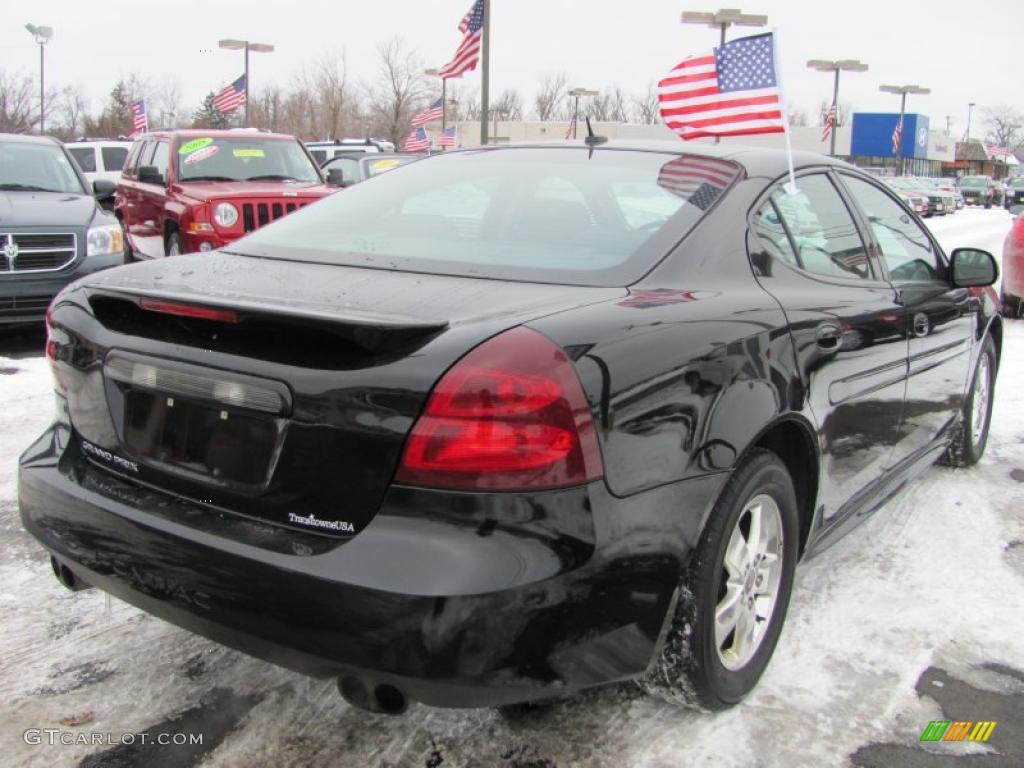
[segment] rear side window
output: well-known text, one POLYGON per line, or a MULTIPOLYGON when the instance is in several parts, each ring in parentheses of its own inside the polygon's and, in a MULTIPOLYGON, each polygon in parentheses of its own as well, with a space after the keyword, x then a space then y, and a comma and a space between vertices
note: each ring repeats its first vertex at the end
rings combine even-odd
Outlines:
POLYGON ((284 218, 231 246, 232 251, 253 255, 446 274, 586 285, 624 285, 639 278, 672 249, 711 207, 740 174, 738 166, 723 160, 667 153, 606 149, 534 147, 489 149, 439 155, 406 165, 400 172, 383 174, 284 218))
POLYGON ((139 140, 135 143, 130 152, 128 158, 122 171, 123 175, 134 175, 136 174, 142 152, 147 142, 139 140))
POLYGON ((127 148, 121 147, 102 147, 101 152, 102 158, 105 171, 110 172, 120 171, 124 166, 128 153, 127 148))
POLYGON ((796 267, 800 266, 791 241, 782 223, 781 218, 774 204, 769 199, 754 216, 753 228, 769 255, 775 259, 796 267))
POLYGON ((152 158, 148 164, 154 166, 160 174, 162 178, 166 181, 168 177, 169 147, 166 141, 157 142, 153 153, 152 158))
POLYGON ((772 194, 771 199, 792 239, 798 265, 807 272, 834 278, 868 279, 873 276, 866 249, 850 213, 838 192, 828 177, 822 174, 813 174, 797 179, 798 191, 792 195, 780 188, 772 194))
POLYGON ((69 147, 68 150, 82 171, 88 173, 96 172, 97 168, 96 166, 95 147, 69 147))

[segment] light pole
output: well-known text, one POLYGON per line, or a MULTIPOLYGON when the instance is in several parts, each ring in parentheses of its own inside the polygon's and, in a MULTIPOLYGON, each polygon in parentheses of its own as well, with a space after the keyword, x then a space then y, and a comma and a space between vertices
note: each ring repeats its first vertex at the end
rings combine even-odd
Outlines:
POLYGON ((254 43, 247 40, 229 39, 223 39, 218 42, 219 47, 223 49, 234 50, 244 50, 245 111, 244 114, 244 125, 248 127, 249 109, 249 92, 250 88, 249 67, 249 52, 263 52, 267 53, 275 51, 273 44, 258 43, 254 43))
POLYGON ((45 99, 44 76, 45 72, 44 63, 44 50, 47 43, 52 37, 54 31, 52 27, 46 26, 38 26, 30 23, 25 25, 25 29, 34 36, 35 42, 40 46, 40 134, 44 134, 45 114, 45 99))
MULTIPOLYGON (((807 67, 822 72, 834 72, 834 83, 832 107, 836 112, 838 118, 838 100, 840 73, 842 71, 862 72, 868 70, 868 65, 857 60, 811 60, 807 62, 807 67)), ((833 122, 830 138, 830 155, 835 157, 836 133, 836 123, 833 122)))
POLYGON ((968 106, 969 107, 968 114, 967 122, 965 139, 965 143, 968 143, 970 140, 970 133, 971 117, 974 105, 976 104, 974 102, 970 102, 968 106))
MULTIPOLYGON (((759 14, 743 14, 740 9, 720 9, 714 12, 696 11, 683 11, 681 18, 682 24, 696 24, 720 29, 720 45, 724 46, 726 39, 726 29, 731 26, 739 26, 762 27, 767 25, 767 16, 759 14)), ((720 143, 720 137, 715 136, 715 144, 720 143)))
POLYGON ((569 91, 568 95, 574 98, 574 115, 572 124, 573 128, 573 139, 577 138, 578 115, 579 109, 579 101, 581 97, 588 97, 592 98, 598 96, 598 91, 585 89, 586 88, 576 87, 569 91))
MULTIPOLYGON (((900 141, 902 144, 903 136, 902 129, 905 110, 906 98, 907 94, 912 94, 925 95, 930 94, 930 89, 916 85, 906 85, 900 86, 886 85, 882 85, 878 88, 881 92, 897 94, 901 95, 901 103, 899 120, 898 124, 900 131, 900 141)), ((899 160, 899 175, 903 176, 905 163, 903 158, 899 151, 899 147, 894 147, 894 154, 899 160)))

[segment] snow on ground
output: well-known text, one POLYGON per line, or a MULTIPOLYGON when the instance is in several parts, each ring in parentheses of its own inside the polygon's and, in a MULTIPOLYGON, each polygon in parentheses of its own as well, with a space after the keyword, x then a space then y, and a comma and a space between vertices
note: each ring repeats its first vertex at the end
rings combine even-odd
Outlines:
MULTIPOLYGON (((734 709, 714 715, 683 711, 643 696, 627 685, 596 691, 512 721, 490 710, 459 712, 413 706, 403 718, 384 718, 349 708, 328 681, 310 680, 207 642, 94 591, 70 595, 53 580, 46 557, 20 528, 16 506, 16 458, 49 421, 52 404, 48 366, 42 357, 8 358, 0 335, 0 561, 0 741, 4 765, 81 765, 338 766, 703 766, 843 766, 861 746, 874 742, 914 746, 930 719, 991 718, 985 711, 942 715, 935 698, 914 691, 926 668, 936 667, 986 693, 1021 696, 1024 682, 983 664, 1024 669, 1024 517, 1024 391, 1017 384, 1024 376, 1024 321, 1008 321, 991 435, 984 462, 970 470, 931 469, 833 548, 799 567, 788 620, 772 663, 752 697, 734 709), (59 728, 71 732, 172 732, 191 729, 204 734, 206 755, 165 746, 151 751, 115 751, 95 756, 111 747, 26 745, 21 734, 28 728, 59 728), (62 717, 91 712, 92 722, 77 727, 58 725, 62 717)), ((968 210, 929 223, 947 248, 971 244, 999 253, 1010 219, 1003 211, 968 210)), ((931 746, 935 759, 998 749, 1003 725, 989 747, 958 744, 931 746)), ((1024 755, 1014 754, 996 765, 1023 765, 1024 755)))

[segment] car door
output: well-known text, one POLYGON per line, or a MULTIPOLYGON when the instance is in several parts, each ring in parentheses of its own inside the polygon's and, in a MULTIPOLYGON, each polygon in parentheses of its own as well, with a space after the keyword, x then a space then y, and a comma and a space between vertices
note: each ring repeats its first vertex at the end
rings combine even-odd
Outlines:
POLYGON ((872 181, 843 172, 840 177, 868 225, 879 252, 882 265, 902 304, 904 333, 908 339, 909 371, 900 438, 893 457, 896 462, 914 458, 933 444, 961 413, 970 367, 972 339, 979 320, 980 305, 967 288, 953 288, 949 281, 948 264, 940 248, 927 229, 884 189, 872 181))
POLYGON ((137 170, 143 156, 150 152, 151 146, 149 140, 143 140, 136 143, 133 147, 121 175, 115 197, 115 209, 121 222, 130 246, 133 251, 138 251, 136 236, 139 223, 139 215, 138 211, 139 195, 137 176, 137 170))
POLYGON ((163 227, 169 157, 169 142, 160 138, 152 142, 152 147, 143 153, 139 168, 150 165, 160 174, 161 182, 147 183, 137 182, 138 196, 137 210, 138 222, 135 235, 139 251, 148 258, 159 258, 165 256, 165 248, 163 227))
POLYGON ((819 507, 825 530, 870 495, 872 485, 884 478, 897 439, 906 383, 907 345, 902 330, 903 310, 890 283, 884 279, 859 230, 855 218, 830 176, 823 171, 801 174, 794 195, 777 186, 756 206, 751 222, 751 261, 761 285, 778 300, 787 317, 804 389, 804 407, 817 427, 822 466, 819 488, 819 507))

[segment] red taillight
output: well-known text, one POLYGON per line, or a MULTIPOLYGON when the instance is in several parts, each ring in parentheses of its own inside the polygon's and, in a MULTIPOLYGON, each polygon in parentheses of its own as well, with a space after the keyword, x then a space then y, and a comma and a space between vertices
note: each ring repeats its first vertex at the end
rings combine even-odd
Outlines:
POLYGON ((238 318, 235 311, 195 305, 177 303, 153 299, 141 299, 140 306, 145 310, 182 317, 210 320, 228 323, 238 323, 238 318))
POLYGON ((500 490, 546 489, 579 485, 601 477, 602 463, 590 411, 572 364, 560 348, 540 333, 519 327, 488 340, 464 356, 439 381, 408 438, 395 481, 407 484, 443 488, 500 490))

